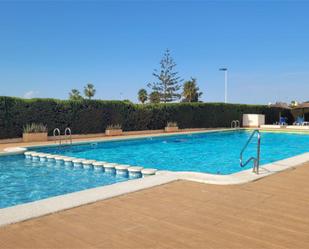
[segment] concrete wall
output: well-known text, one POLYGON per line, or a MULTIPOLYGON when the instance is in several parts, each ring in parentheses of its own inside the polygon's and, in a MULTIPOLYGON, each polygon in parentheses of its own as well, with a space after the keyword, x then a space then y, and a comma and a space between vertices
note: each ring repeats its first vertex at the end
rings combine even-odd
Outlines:
POLYGON ((259 114, 243 114, 243 127, 260 127, 260 126, 265 124, 265 115, 259 114))

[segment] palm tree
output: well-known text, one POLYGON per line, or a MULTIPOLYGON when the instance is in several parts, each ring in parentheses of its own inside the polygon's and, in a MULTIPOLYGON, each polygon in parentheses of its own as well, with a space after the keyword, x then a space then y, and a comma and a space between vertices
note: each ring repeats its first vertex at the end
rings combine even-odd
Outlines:
POLYGON ((144 89, 140 89, 138 92, 138 100, 143 104, 147 101, 148 97, 147 91, 144 89))
POLYGON ((96 91, 93 84, 89 83, 84 87, 84 92, 85 96, 89 98, 90 99, 95 95, 96 91))
POLYGON ((83 98, 80 94, 79 90, 75 89, 72 89, 70 93, 69 94, 69 99, 72 100, 82 100, 83 98))
POLYGON ((199 88, 197 87, 196 80, 195 78, 191 78, 191 80, 185 82, 183 86, 183 92, 182 94, 184 98, 183 97, 183 102, 198 102, 200 97, 201 97, 202 93, 203 92, 199 92, 199 88))
POLYGON ((161 97, 159 92, 157 91, 152 91, 154 92, 150 93, 149 98, 150 103, 160 103, 160 101, 161 97))

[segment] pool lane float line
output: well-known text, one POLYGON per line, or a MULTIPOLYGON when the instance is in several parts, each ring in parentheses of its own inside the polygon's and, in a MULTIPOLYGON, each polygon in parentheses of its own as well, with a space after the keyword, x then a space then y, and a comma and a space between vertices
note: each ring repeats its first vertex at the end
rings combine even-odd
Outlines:
POLYGON ((64 162, 65 166, 73 166, 73 162, 72 161, 76 158, 70 157, 66 157, 68 158, 64 158, 64 162))
POLYGON ((105 163, 104 165, 104 169, 106 173, 110 174, 114 174, 116 173, 115 166, 119 164, 115 163, 105 163))
POLYGON ((27 159, 31 159, 31 154, 33 153, 29 151, 25 151, 27 152, 24 152, 24 154, 26 158, 27 159))
POLYGON ((146 168, 135 166, 132 167, 128 165, 113 163, 106 162, 93 160, 89 160, 81 158, 77 158, 65 156, 46 153, 40 153, 33 151, 27 151, 23 153, 27 159, 32 159, 35 161, 41 161, 54 162, 59 165, 63 164, 66 166, 72 166, 81 168, 82 167, 86 169, 91 169, 105 171, 106 173, 110 173, 119 175, 124 176, 129 176, 134 178, 139 177, 146 176, 155 175, 157 171, 156 169, 146 168))
POLYGON ((64 159, 68 158, 64 156, 56 156, 55 158, 56 164, 64 164, 64 159))
POLYGON ((143 169, 143 167, 135 166, 131 167, 129 167, 128 170, 130 179, 131 178, 137 178, 142 177, 142 173, 141 172, 143 169))
POLYGON ((41 153, 37 156, 39 156, 39 160, 42 162, 48 161, 47 160, 47 156, 50 154, 41 153))
POLYGON ((131 166, 127 165, 120 164, 115 166, 116 173, 117 175, 126 176, 128 175, 128 168, 131 166))
POLYGON ((39 161, 39 153, 32 153, 31 155, 31 159, 34 161, 39 161))
POLYGON ((145 177, 153 175, 155 175, 157 171, 157 169, 151 168, 145 168, 141 170, 142 176, 145 177))
POLYGON ((75 167, 82 168, 83 167, 82 162, 82 161, 86 159, 75 159, 73 160, 72 160, 74 168, 75 167))
POLYGON ((104 171, 104 165, 106 162, 97 161, 93 163, 94 170, 100 171, 104 171))
POLYGON ((94 166, 92 164, 96 161, 94 160, 83 160, 82 163, 84 169, 90 169, 94 166))
POLYGON ((48 162, 54 162, 55 160, 55 156, 53 155, 47 155, 46 158, 48 162))

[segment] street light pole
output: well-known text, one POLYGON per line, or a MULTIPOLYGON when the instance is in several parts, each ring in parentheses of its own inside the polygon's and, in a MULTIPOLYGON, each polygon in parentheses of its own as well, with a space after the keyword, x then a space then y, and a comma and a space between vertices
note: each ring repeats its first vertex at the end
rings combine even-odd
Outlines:
POLYGON ((227 103, 227 88, 228 74, 228 69, 226 68, 221 68, 218 70, 223 71, 224 71, 225 77, 225 91, 224 102, 227 103))

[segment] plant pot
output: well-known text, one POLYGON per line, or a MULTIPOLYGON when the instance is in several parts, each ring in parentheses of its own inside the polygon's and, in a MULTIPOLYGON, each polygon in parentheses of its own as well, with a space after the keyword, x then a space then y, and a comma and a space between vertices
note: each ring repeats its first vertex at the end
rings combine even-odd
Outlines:
POLYGON ((107 137, 108 136, 115 136, 122 135, 122 131, 123 133, 122 129, 106 129, 105 133, 107 137))
POLYGON ((179 129, 177 126, 175 127, 165 127, 165 132, 177 132, 179 129))
POLYGON ((23 133, 23 142, 30 142, 43 141, 47 141, 48 139, 47 132, 42 132, 44 133, 23 133))

